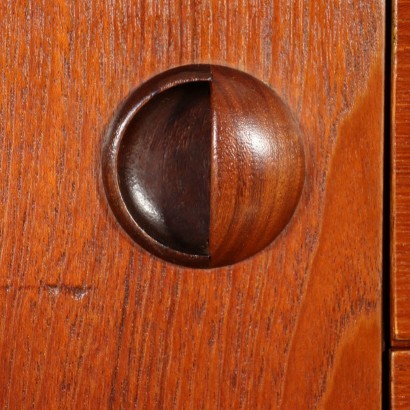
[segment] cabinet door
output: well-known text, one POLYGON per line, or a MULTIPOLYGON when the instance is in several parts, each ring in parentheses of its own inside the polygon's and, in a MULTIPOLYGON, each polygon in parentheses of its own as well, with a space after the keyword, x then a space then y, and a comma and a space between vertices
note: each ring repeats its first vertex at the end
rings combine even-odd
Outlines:
POLYGON ((381 408, 381 325, 383 120, 385 8, 383 0, 359 0, 344 2, 299 0, 249 1, 173 1, 81 0, 69 1, 7 0, 0 3, 0 27, 2 35, 0 61, 0 404, 6 408, 330 408, 381 408), (305 149, 306 177, 301 199, 291 221, 269 247, 251 258, 232 266, 207 270, 185 268, 159 260, 138 246, 121 230, 108 206, 101 179, 101 153, 106 131, 117 106, 133 88, 162 71, 180 65, 194 63, 222 64, 245 71, 266 83, 286 102, 300 126, 305 149))

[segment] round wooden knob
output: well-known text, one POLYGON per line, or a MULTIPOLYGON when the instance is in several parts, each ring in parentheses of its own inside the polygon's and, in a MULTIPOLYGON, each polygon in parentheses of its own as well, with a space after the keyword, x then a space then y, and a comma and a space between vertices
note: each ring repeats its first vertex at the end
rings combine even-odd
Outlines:
POLYGON ((294 212, 300 197, 304 181, 304 151, 299 129, 288 108, 276 93, 262 82, 243 72, 222 66, 192 65, 169 70, 153 78, 132 92, 119 109, 110 127, 103 153, 103 178, 107 196, 115 216, 126 231, 137 243, 154 254, 168 261, 186 266, 206 268, 228 265, 244 260, 265 248, 283 230, 294 212))

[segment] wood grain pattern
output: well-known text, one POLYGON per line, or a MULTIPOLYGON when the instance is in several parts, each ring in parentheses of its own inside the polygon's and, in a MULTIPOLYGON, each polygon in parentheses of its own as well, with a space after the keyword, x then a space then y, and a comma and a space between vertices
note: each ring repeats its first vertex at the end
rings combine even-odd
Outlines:
POLYGON ((391 352, 391 355, 391 408, 392 410, 407 409, 410 407, 410 351, 404 350, 391 352))
POLYGON ((381 259, 384 2, 380 0, 346 2, 286 1, 125 1, 54 1, 7 0, 0 3, 0 25, 3 46, 0 53, 0 222, 0 404, 7 408, 296 408, 380 408, 381 371, 381 259), (108 208, 100 176, 102 140, 114 109, 133 87, 155 74, 172 66, 197 62, 226 64, 246 71, 272 86, 290 107, 301 127, 306 149, 306 188, 302 195, 298 215, 268 250, 235 267, 205 271, 178 268, 159 261, 137 247, 118 227, 108 208))
POLYGON ((392 339, 393 345, 401 344, 410 342, 410 208, 410 100, 409 96, 410 82, 410 0, 398 0, 395 6, 394 21, 394 32, 392 82, 392 125, 391 136, 392 140, 391 209, 391 279, 392 307, 391 311, 392 339))
POLYGON ((225 67, 212 66, 211 101, 213 116, 213 148, 211 169, 210 248, 211 266, 223 266, 232 264, 253 256, 269 245, 282 231, 294 213, 300 198, 305 178, 304 150, 299 128, 288 108, 276 93, 255 78, 225 67))
POLYGON ((246 73, 227 67, 204 64, 194 65, 183 65, 161 73, 134 90, 120 106, 108 130, 102 156, 102 177, 108 200, 118 221, 136 243, 166 261, 188 267, 211 268, 232 265, 248 258, 263 250, 279 235, 294 213, 302 192, 305 175, 304 150, 299 128, 287 106, 274 91, 261 81, 246 73))

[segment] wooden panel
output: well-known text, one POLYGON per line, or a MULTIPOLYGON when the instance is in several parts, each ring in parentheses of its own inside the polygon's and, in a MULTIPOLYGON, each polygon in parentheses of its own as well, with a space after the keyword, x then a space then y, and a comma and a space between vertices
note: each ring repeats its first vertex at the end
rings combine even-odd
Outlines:
POLYGON ((394 351, 391 355, 391 406, 392 410, 401 409, 410 409, 410 351, 394 351))
POLYGON ((410 339, 410 98, 409 94, 410 84, 410 0, 398 0, 394 20, 395 24, 393 52, 392 111, 392 202, 391 210, 392 238, 391 242, 392 262, 391 276, 392 280, 392 335, 393 343, 410 339))
POLYGON ((9 408, 147 408, 348 408, 380 408, 381 370, 381 263, 384 1, 364 0, 349 2, 288 1, 159 1, 93 0, 62 1, 6 0, 0 3, 0 29, 2 34, 0 96, 0 405, 9 408), (306 178, 304 191, 294 218, 270 248, 247 261, 228 268, 206 271, 185 269, 163 263, 135 246, 117 225, 107 206, 100 177, 101 149, 105 130, 118 103, 140 82, 174 65, 197 62, 226 64, 246 71, 271 85, 289 106, 300 124, 306 149, 306 178))

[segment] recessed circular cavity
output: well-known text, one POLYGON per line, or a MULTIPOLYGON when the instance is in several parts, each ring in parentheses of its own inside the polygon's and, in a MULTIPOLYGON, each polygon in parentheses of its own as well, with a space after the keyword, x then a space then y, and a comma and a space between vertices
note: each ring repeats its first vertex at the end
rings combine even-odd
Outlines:
POLYGON ((137 243, 158 257, 180 265, 203 268, 217 267, 232 264, 248 258, 264 248, 279 234, 291 218, 301 194, 304 178, 304 155, 299 130, 289 110, 276 93, 263 83, 243 72, 220 66, 196 65, 169 70, 153 78, 130 94, 118 110, 109 130, 103 154, 103 180, 111 207, 120 224, 137 243))
POLYGON ((163 245, 181 252, 196 255, 208 255, 210 210, 209 205, 210 181, 211 117, 209 93, 209 82, 194 82, 175 86, 155 96, 138 111, 125 130, 118 153, 118 180, 123 199, 130 213, 144 231, 163 245))

